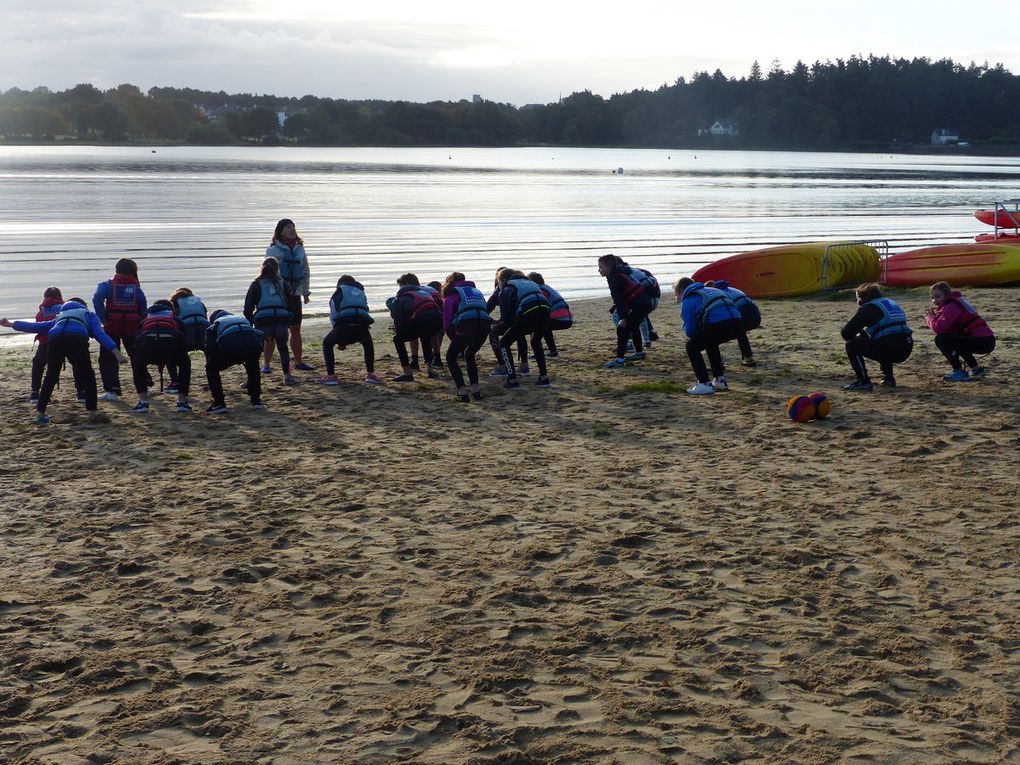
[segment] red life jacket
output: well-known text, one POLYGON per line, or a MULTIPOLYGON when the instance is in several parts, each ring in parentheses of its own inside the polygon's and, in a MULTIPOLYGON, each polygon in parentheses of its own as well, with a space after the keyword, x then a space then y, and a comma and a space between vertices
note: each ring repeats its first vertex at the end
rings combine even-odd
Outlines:
MULTIPOLYGON (((36 322, 42 322, 51 320, 56 318, 64 301, 58 298, 44 298, 44 300, 40 305, 36 317, 36 322)), ((48 334, 44 333, 36 334, 36 339, 41 346, 48 342, 48 334)))
POLYGON ((148 314, 141 322, 139 329, 139 336, 145 336, 163 338, 171 337, 176 338, 182 337, 181 329, 169 308, 168 310, 148 314))
POLYGON ((140 304, 139 295, 139 282, 136 277, 123 274, 116 274, 109 282, 109 293, 106 299, 106 316, 104 320, 104 329, 111 337, 132 337, 136 336, 144 307, 140 304))
POLYGON ((412 301, 407 312, 408 320, 415 321, 422 315, 429 311, 441 310, 442 303, 439 295, 422 288, 410 291, 412 301))

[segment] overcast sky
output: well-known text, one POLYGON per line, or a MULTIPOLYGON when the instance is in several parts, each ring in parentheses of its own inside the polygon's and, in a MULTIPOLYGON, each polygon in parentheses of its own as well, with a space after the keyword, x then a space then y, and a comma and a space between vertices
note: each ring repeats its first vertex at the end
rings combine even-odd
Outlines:
POLYGON ((0 89, 46 86, 59 91, 87 81, 105 89, 129 81, 145 90, 154 85, 297 96, 306 94, 352 99, 459 100, 477 93, 491 100, 517 104, 546 103, 584 88, 606 96, 643 87, 652 89, 703 69, 742 77, 757 59, 765 71, 776 58, 787 70, 799 59, 809 63, 870 53, 900 57, 952 58, 962 63, 999 63, 1020 74, 1020 49, 1013 30, 1020 13, 1011 2, 865 0, 843 3, 796 0, 701 0, 697 1, 611 0, 607 3, 518 0, 440 0, 352 2, 337 0, 0 0, 0 89))

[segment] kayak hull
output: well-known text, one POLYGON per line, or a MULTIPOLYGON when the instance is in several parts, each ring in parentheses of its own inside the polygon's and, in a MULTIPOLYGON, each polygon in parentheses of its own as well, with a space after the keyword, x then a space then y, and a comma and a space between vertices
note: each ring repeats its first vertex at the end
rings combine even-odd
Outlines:
POLYGON ((927 286, 939 281, 945 281, 954 287, 975 286, 994 286, 1020 281, 1020 243, 1006 244, 999 242, 941 245, 902 252, 890 256, 886 262, 886 274, 884 283, 890 286, 912 287, 927 286))
POLYGON ((996 210, 981 209, 974 212, 975 218, 981 222, 991 226, 995 226, 997 222, 998 228, 1020 228, 1020 211, 999 209, 996 221, 996 210))
POLYGON ((849 243, 812 242, 779 246, 741 253, 718 260, 701 268, 692 275, 696 281, 719 280, 724 279, 753 298, 781 298, 815 293, 827 289, 846 286, 855 286, 863 282, 876 281, 880 274, 880 262, 877 250, 867 244, 849 243), (824 257, 828 246, 830 256, 824 257))

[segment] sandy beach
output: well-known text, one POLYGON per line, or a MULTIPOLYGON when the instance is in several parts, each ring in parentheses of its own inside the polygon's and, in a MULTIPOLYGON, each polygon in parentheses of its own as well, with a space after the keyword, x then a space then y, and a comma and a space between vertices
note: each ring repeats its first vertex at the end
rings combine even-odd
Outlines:
MULTIPOLYGON (((853 395, 838 389, 852 378, 838 330, 855 309, 852 293, 761 303, 764 327, 751 335, 759 367, 740 368, 735 346, 725 347, 731 391, 701 398, 684 395, 692 380, 675 306, 665 301, 654 316, 661 337, 646 360, 620 370, 601 370, 614 345, 608 298, 574 304, 577 326, 559 336, 563 356, 549 363, 555 388, 511 393, 483 377, 484 402, 458 403, 449 380, 365 386, 360 347, 339 352, 339 388, 320 386, 322 324, 305 328, 306 355, 318 368, 293 389, 269 377, 263 412, 249 411, 237 369, 226 374, 230 415, 208 415, 202 362, 196 354, 195 413, 180 416, 163 394, 145 417, 129 413, 135 398, 100 405, 113 424, 87 425, 67 371, 50 407, 53 424, 36 427, 28 397, 28 348, 4 346, 0 360, 0 600, 0 762, 51 764, 543 763, 1020 763, 1020 290, 986 289, 967 293, 999 336, 986 379, 965 384, 942 382, 948 367, 919 318, 928 301, 925 289, 892 292, 913 320, 916 344, 912 358, 896 369, 900 388, 853 395), (787 399, 816 389, 829 393, 834 408, 828 420, 796 425, 785 414, 787 399)), ((396 355, 381 320, 374 325, 379 374, 396 373, 396 355)), ((480 355, 484 376, 493 367, 487 347, 480 355)))

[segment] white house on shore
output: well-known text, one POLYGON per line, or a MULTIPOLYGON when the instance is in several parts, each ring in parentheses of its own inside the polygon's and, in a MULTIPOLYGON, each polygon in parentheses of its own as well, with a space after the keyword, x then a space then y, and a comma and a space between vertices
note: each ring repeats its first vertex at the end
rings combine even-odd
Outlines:
POLYGON ((733 120, 725 119, 720 120, 716 120, 711 126, 708 131, 712 136, 735 136, 739 135, 739 130, 737 124, 733 120))
POLYGON ((959 143, 959 136, 957 130, 949 128, 936 128, 931 135, 931 145, 947 145, 959 143))

